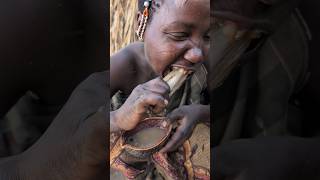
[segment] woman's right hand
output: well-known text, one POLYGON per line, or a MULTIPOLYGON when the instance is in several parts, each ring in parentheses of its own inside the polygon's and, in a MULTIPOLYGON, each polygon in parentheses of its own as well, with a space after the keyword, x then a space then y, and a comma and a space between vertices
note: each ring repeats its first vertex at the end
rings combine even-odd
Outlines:
POLYGON ((147 117, 147 113, 150 109, 154 113, 159 113, 163 111, 168 104, 170 87, 169 88, 168 84, 159 77, 142 84, 135 87, 128 98, 122 106, 118 110, 114 111, 115 116, 115 122, 118 127, 123 130, 130 130, 134 128, 140 121, 147 117))

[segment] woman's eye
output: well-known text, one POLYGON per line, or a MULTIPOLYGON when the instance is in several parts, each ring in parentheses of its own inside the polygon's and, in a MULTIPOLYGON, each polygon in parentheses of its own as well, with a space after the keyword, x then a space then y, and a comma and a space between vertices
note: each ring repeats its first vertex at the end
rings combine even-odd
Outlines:
POLYGON ((189 33, 181 32, 171 32, 173 33, 168 33, 169 37, 174 40, 178 41, 182 41, 187 39, 189 35, 187 34, 189 33))

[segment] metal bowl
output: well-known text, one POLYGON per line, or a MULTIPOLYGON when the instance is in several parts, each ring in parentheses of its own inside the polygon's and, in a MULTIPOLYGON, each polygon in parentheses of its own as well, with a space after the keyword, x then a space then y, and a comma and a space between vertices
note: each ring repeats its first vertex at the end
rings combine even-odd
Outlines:
POLYGON ((169 120, 165 117, 149 117, 151 118, 147 118, 142 121, 132 130, 124 132, 121 138, 122 138, 123 145, 125 152, 129 154, 129 155, 139 159, 147 159, 154 153, 162 148, 167 141, 171 132, 173 126, 166 121, 169 120), (147 147, 138 147, 128 143, 129 138, 131 137, 140 131, 146 128, 150 128, 152 127, 156 127, 165 130, 165 135, 157 142, 147 147))

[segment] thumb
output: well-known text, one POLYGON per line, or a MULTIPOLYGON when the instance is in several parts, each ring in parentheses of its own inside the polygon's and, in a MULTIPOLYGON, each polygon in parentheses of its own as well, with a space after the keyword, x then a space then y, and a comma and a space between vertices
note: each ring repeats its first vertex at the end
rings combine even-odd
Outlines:
POLYGON ((178 120, 182 119, 184 116, 184 114, 181 108, 178 108, 176 109, 167 115, 168 121, 170 124, 171 124, 177 121, 178 120))

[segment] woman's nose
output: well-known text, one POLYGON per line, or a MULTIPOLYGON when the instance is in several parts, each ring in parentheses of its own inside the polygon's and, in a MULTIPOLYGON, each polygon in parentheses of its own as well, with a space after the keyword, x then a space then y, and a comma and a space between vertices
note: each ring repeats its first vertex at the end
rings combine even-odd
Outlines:
POLYGON ((198 63, 204 60, 204 57, 203 52, 200 48, 194 47, 190 49, 185 53, 184 58, 189 61, 195 64, 196 63, 198 63))

